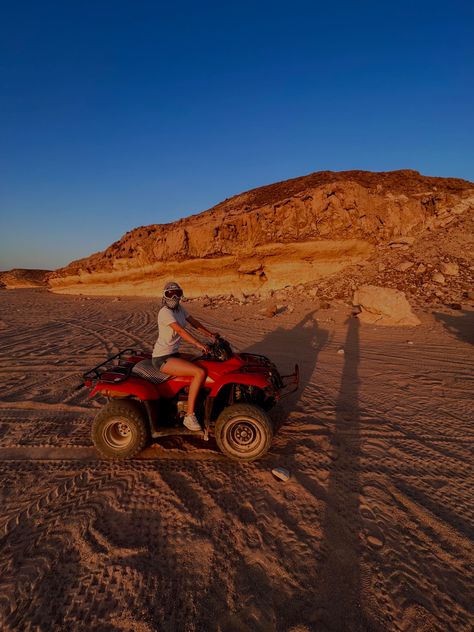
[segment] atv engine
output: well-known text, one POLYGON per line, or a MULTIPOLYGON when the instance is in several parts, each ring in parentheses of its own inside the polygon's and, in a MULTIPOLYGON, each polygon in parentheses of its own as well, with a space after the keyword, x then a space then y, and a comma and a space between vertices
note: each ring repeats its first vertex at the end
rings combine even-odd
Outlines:
POLYGON ((180 393, 176 404, 178 416, 183 417, 186 415, 187 411, 187 405, 188 395, 183 393, 180 393))

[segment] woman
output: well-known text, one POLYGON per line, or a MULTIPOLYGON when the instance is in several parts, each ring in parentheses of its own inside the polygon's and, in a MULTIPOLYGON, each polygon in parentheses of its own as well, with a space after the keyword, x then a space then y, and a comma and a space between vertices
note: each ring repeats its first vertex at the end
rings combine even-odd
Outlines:
POLYGON ((194 412, 197 395, 206 378, 206 370, 181 357, 178 351, 182 338, 206 353, 210 349, 184 329, 187 322, 194 328, 215 340, 218 335, 212 333, 196 319, 189 315, 179 303, 184 293, 177 282, 168 282, 164 288, 162 303, 158 316, 159 335, 153 350, 152 358, 153 366, 163 373, 174 376, 189 376, 193 378, 189 388, 187 412, 183 422, 188 429, 198 431, 201 427, 194 412))

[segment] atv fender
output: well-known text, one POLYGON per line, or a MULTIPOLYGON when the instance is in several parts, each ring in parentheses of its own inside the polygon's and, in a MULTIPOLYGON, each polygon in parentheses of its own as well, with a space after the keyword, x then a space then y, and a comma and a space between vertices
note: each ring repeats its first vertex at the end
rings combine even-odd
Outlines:
POLYGON ((130 397, 134 397, 140 400, 155 400, 160 397, 154 384, 132 377, 121 382, 115 383, 110 383, 98 382, 91 391, 89 397, 100 394, 106 397, 117 398, 130 397))

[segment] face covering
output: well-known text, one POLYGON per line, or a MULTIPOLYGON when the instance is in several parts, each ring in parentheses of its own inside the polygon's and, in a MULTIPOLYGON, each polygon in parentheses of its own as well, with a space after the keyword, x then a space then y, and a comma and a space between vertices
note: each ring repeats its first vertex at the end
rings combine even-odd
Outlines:
POLYGON ((175 311, 179 308, 179 304, 181 299, 181 297, 174 296, 170 298, 164 297, 163 298, 163 305, 165 305, 172 310, 175 311))

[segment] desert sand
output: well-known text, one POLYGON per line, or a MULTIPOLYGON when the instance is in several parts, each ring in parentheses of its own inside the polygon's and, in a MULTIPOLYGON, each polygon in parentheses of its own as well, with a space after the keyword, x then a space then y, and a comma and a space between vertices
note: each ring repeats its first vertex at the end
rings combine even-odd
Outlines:
POLYGON ((269 454, 261 460, 244 466, 220 455, 212 439, 207 444, 199 438, 167 438, 130 462, 108 462, 97 457, 90 440, 90 423, 102 402, 88 399, 86 389, 75 390, 82 372, 122 347, 150 348, 155 341, 157 299, 86 297, 53 294, 41 288, 0 292, 0 455, 1 483, 0 628, 5 631, 95 630, 256 632, 263 631, 312 632, 350 630, 467 632, 472 629, 473 493, 472 449, 474 444, 473 357, 474 312, 468 309, 415 310, 422 324, 412 328, 382 327, 361 323, 341 300, 322 310, 308 295, 295 299, 293 311, 282 309, 274 318, 265 318, 256 304, 207 306, 201 301, 189 303, 190 311, 229 339, 236 349, 267 353, 284 372, 298 362, 302 372, 301 389, 271 412, 279 427, 269 454), (292 477, 285 483, 272 477, 271 469, 278 466, 288 468, 292 477))

